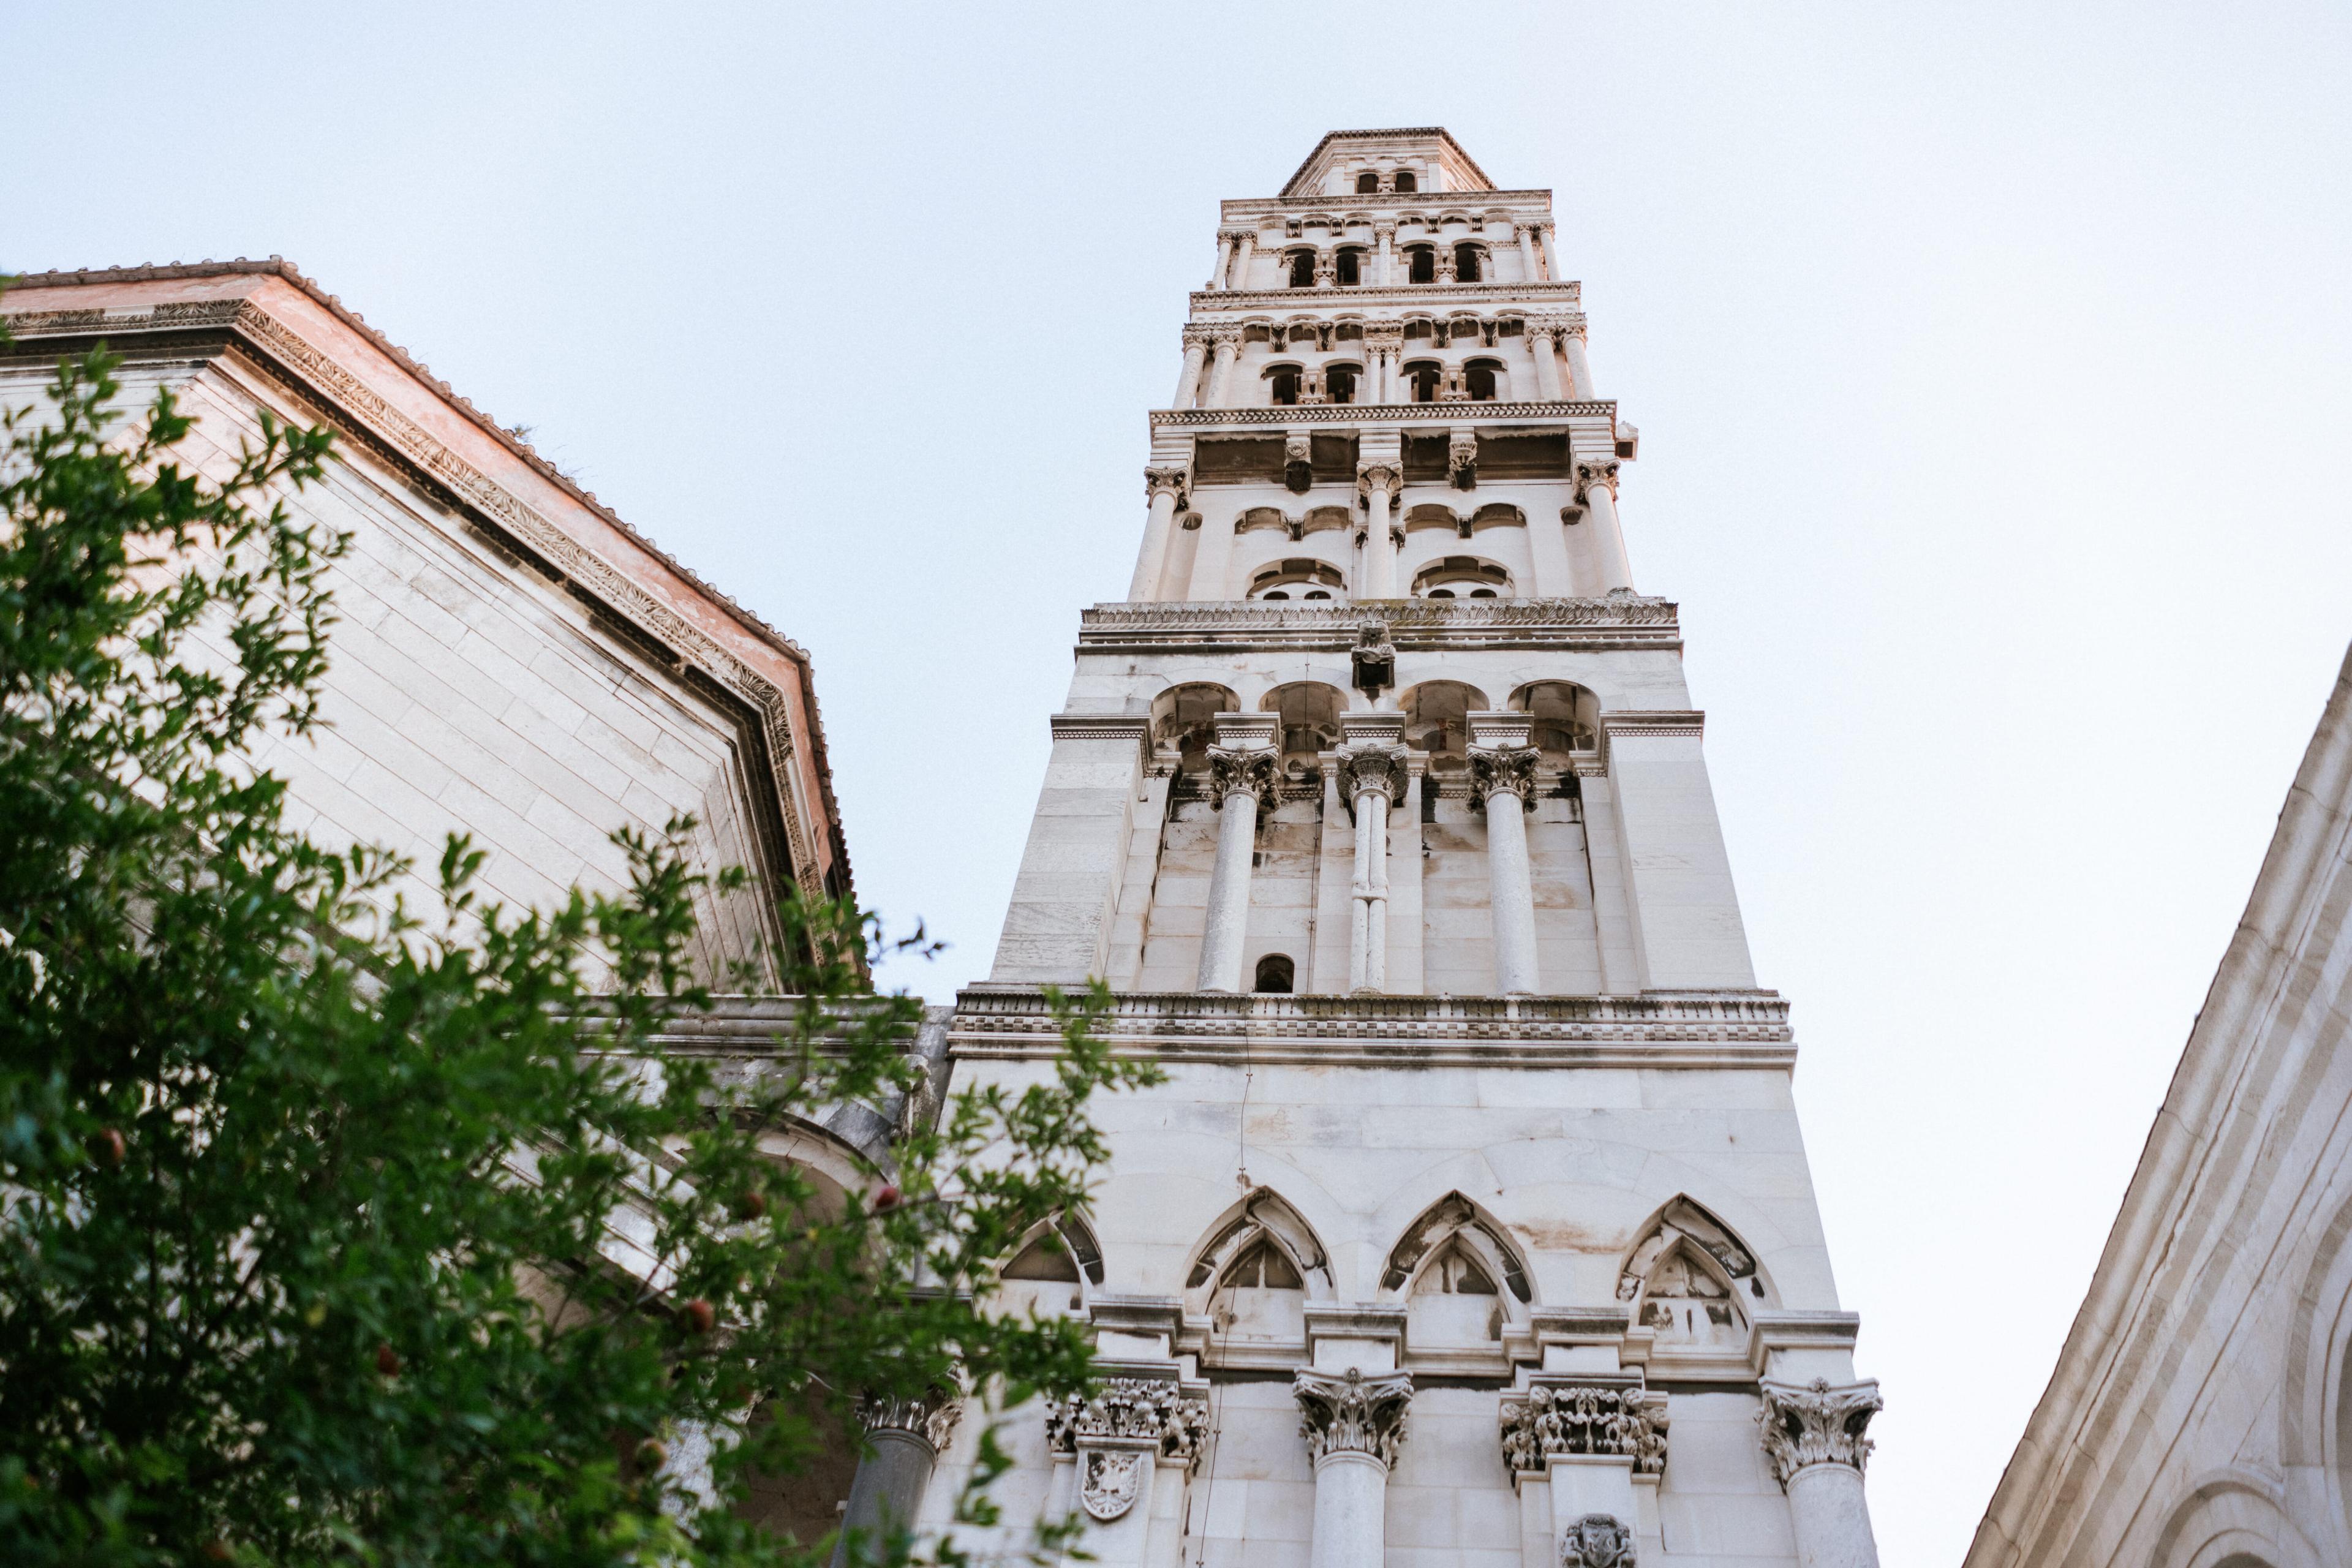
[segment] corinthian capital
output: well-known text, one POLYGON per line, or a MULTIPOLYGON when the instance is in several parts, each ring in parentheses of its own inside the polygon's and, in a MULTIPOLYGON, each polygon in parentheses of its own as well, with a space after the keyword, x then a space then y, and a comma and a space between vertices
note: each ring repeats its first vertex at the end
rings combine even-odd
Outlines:
POLYGON ((1392 465, 1378 463, 1363 463, 1359 466, 1358 475, 1360 495, 1367 495, 1374 489, 1382 489, 1394 496, 1400 489, 1402 477, 1400 469, 1392 465))
POLYGON ((1189 1463, 1197 1459, 1207 1436, 1207 1405, 1205 1399, 1186 1395, 1175 1378, 1122 1376, 1107 1378, 1093 1397, 1075 1394, 1046 1409, 1048 1445, 1056 1453, 1072 1453, 1086 1442, 1154 1443, 1162 1457, 1189 1463))
POLYGON ((1369 793, 1377 794, 1392 802, 1401 796, 1405 777, 1406 753, 1402 746, 1370 742, 1344 747, 1339 753, 1339 782, 1343 796, 1353 801, 1369 793))
POLYGON ((1760 1385, 1764 1406, 1757 1415, 1768 1459, 1784 1490, 1797 1471, 1817 1464, 1842 1464, 1862 1472, 1874 1445, 1864 1432, 1870 1418, 1884 1406, 1875 1381, 1834 1387, 1822 1378, 1805 1385, 1764 1382, 1760 1385))
POLYGON ((1338 1376, 1305 1369, 1297 1373, 1292 1390, 1302 1412, 1301 1434, 1307 1440, 1313 1462, 1336 1454, 1363 1454, 1377 1459, 1384 1466, 1393 1466, 1405 1437, 1405 1419, 1413 1390, 1410 1374, 1400 1372, 1367 1376, 1352 1367, 1338 1376))
POLYGON ((1398 222, 1393 219, 1375 219, 1370 226, 1377 241, 1392 243, 1398 231, 1398 222))
POLYGON ((1195 346, 1207 347, 1213 342, 1214 330, 1202 326, 1188 324, 1182 328, 1181 341, 1183 347, 1189 349, 1195 346))
POLYGON ((1261 801, 1274 786, 1276 756, 1270 749, 1232 749, 1212 746, 1207 753, 1211 767, 1211 795, 1221 804, 1236 792, 1261 801))
POLYGON ((1244 330, 1237 325, 1218 325, 1206 329, 1207 339, 1218 352, 1238 352, 1244 336, 1244 330))
POLYGON ((961 1391, 935 1390, 919 1399, 886 1399, 868 1396, 860 1400, 856 1413, 868 1432, 895 1431, 910 1435, 927 1443, 935 1455, 944 1452, 959 1422, 962 1406, 961 1391))
POLYGON ((1617 492, 1618 459, 1580 460, 1576 465, 1575 499, 1580 503, 1586 500, 1590 491, 1596 487, 1605 488, 1613 499, 1617 492))
POLYGON ((1473 794, 1480 800, 1489 802, 1497 793, 1508 793, 1524 805, 1531 799, 1538 752, 1533 747, 1472 747, 1467 752, 1473 794))
POLYGON ((1181 465, 1168 468, 1147 468, 1144 471, 1148 501, 1164 494, 1172 495, 1180 507, 1184 503, 1189 489, 1189 467, 1181 465))
POLYGON ((1375 324, 1366 325, 1363 331, 1363 341, 1367 348, 1394 351, 1401 349, 1402 340, 1402 326, 1397 323, 1375 324))

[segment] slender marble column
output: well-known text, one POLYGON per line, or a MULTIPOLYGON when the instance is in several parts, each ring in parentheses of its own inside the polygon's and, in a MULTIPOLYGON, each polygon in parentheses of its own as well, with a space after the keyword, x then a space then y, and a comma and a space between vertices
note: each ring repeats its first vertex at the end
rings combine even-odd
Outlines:
POLYGON ((1146 602, 1158 598, 1175 514, 1182 503, 1189 476, 1186 468, 1180 467, 1145 469, 1149 510, 1147 527, 1129 595, 1129 602, 1146 602))
POLYGON ((1400 476, 1396 469, 1384 464, 1361 464, 1358 469, 1366 509, 1363 540, 1363 580, 1355 595, 1359 600, 1384 600, 1398 597, 1395 578, 1395 552, 1390 519, 1390 497, 1396 490, 1400 476))
POLYGON ((1633 586, 1614 499, 1619 462, 1612 458, 1579 461, 1576 465, 1575 496, 1585 510, 1582 527, 1590 531, 1589 557, 1599 581, 1597 589, 1603 594, 1633 586))
POLYGON ((1250 272, 1253 262, 1256 232, 1254 228, 1244 228, 1238 233, 1228 288, 1237 290, 1246 290, 1249 287, 1250 272))
POLYGON ((1208 286, 1209 291, 1222 291, 1231 288, 1232 258, 1240 236, 1238 230, 1220 230, 1217 235, 1217 257, 1208 286))
POLYGON ((1402 330, 1395 325, 1369 327, 1363 337, 1366 356, 1366 385, 1359 401, 1375 405, 1386 405, 1393 401, 1395 368, 1402 343, 1402 330))
POLYGON ((1521 223, 1513 225, 1521 261, 1523 279, 1531 282, 1538 278, 1538 268, 1535 247, 1533 225, 1521 223))
POLYGON ((1540 991, 1530 859, 1525 824, 1538 752, 1526 743, 1529 721, 1524 714, 1473 715, 1473 743, 1468 752, 1473 792, 1484 804, 1486 816, 1491 910, 1497 993, 1504 994, 1534 994, 1540 991), (1507 736, 1516 743, 1491 743, 1507 736))
POLYGON ((1558 275, 1555 236, 1557 227, 1552 223, 1543 222, 1535 226, 1542 279, 1550 279, 1558 275))
POLYGON ((1217 744, 1209 750, 1212 792, 1220 803, 1219 839, 1211 878, 1197 980, 1198 990, 1231 993, 1247 990, 1242 973, 1249 910, 1257 812, 1261 798, 1274 787, 1276 754, 1269 742, 1271 726, 1259 716, 1220 716, 1217 744))
POLYGON ((1190 409, 1197 405, 1208 346, 1208 338, 1197 330, 1188 328, 1183 334, 1183 361, 1179 382, 1170 406, 1175 409, 1190 409))
POLYGON ((1554 321, 1529 322, 1527 331, 1527 341, 1533 359, 1539 396, 1543 401, 1562 401, 1563 392, 1556 344, 1561 331, 1554 321))
POLYGON ((1378 285, 1386 286, 1393 282, 1396 226, 1394 221, 1381 221, 1372 225, 1376 245, 1376 265, 1374 280, 1378 285))
POLYGON ((1339 755, 1342 790, 1353 802, 1355 838, 1351 899, 1349 988, 1350 994, 1379 994, 1387 990, 1387 945, 1391 805, 1402 792, 1405 755, 1402 746, 1370 741, 1344 748, 1339 755))
POLYGON ((1214 356, 1209 393, 1205 406, 1222 408, 1231 406, 1230 397, 1233 372, 1241 343, 1241 330, 1233 328, 1218 328, 1212 331, 1211 337, 1214 356))
POLYGON ((1587 330, 1582 317, 1579 315, 1570 319, 1561 329, 1560 338, 1568 360, 1570 375, 1570 396, 1580 401, 1590 401, 1597 396, 1586 351, 1587 330))
POLYGON ((1768 1459, 1789 1499, 1800 1568, 1877 1568, 1878 1561, 1864 1494, 1864 1468, 1873 1444, 1864 1434, 1869 1419, 1884 1406, 1874 1381, 1835 1388, 1822 1378, 1805 1385, 1762 1382, 1763 1409, 1758 1414, 1768 1459))
POLYGON ((1316 1493, 1309 1568, 1381 1568, 1385 1556, 1385 1490, 1388 1475, 1402 1448, 1412 1388, 1410 1374, 1400 1372, 1366 1375, 1352 1367, 1341 1375, 1301 1369, 1295 1377, 1293 1392, 1302 1412, 1301 1434, 1307 1440, 1314 1470, 1316 1493))
POLYGON ((860 1459, 845 1514, 843 1532, 831 1560, 831 1568, 848 1568, 851 1563, 878 1560, 884 1541, 894 1529, 912 1529, 940 1453, 946 1447, 961 1413, 961 1397, 945 1394, 924 1400, 862 1401, 858 1413, 866 1427, 867 1447, 860 1459))

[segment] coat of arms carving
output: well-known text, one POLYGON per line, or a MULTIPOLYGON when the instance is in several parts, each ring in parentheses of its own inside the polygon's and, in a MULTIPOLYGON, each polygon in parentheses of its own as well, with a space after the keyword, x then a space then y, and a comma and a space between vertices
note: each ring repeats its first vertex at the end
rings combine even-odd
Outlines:
POLYGON ((1084 1454, 1079 1500, 1087 1514, 1097 1521, 1107 1522, 1123 1516, 1136 1502, 1145 1473, 1145 1454, 1136 1451, 1124 1452, 1094 1450, 1084 1454))
POLYGON ((1562 1538, 1562 1568, 1635 1568, 1635 1547, 1633 1532, 1612 1514, 1590 1512, 1568 1527, 1562 1538))

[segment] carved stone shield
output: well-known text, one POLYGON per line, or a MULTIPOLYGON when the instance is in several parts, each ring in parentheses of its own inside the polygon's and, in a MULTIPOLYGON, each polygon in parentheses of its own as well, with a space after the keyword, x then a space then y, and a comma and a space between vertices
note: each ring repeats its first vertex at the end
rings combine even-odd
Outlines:
POLYGON ((1121 1517, 1134 1505, 1141 1488, 1146 1456, 1138 1452, 1113 1452, 1092 1451, 1084 1455, 1080 1500, 1087 1515, 1105 1523, 1121 1517))
POLYGON ((1635 1553, 1633 1533, 1612 1515, 1591 1512, 1568 1527, 1562 1538, 1562 1568, 1634 1568, 1635 1553))

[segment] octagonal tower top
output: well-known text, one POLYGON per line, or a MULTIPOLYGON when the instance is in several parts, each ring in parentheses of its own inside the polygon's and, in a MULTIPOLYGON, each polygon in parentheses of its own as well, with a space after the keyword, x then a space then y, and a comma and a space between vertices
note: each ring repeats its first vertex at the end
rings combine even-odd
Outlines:
POLYGON ((1282 196, 1336 195, 1362 190, 1491 191, 1496 187, 1454 139, 1442 127, 1339 131, 1328 133, 1281 190, 1282 196), (1397 184, 1400 173, 1412 179, 1411 186, 1397 184))

